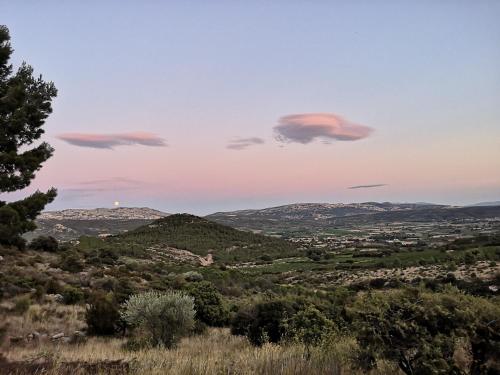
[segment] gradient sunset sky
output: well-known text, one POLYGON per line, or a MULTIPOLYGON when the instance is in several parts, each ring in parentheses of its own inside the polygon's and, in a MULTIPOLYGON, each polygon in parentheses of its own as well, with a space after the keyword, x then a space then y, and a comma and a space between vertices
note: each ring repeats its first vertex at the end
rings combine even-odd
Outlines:
POLYGON ((5 197, 14 200, 34 190, 57 186, 60 195, 47 209, 109 207, 119 200, 122 206, 147 206, 169 212, 204 214, 224 210, 264 207, 296 202, 345 202, 382 201, 463 204, 500 199, 500 1, 488 1, 158 1, 0 1, 0 23, 9 26, 14 52, 12 62, 17 67, 24 59, 60 90, 43 136, 56 150, 53 158, 46 163, 28 190, 5 197))

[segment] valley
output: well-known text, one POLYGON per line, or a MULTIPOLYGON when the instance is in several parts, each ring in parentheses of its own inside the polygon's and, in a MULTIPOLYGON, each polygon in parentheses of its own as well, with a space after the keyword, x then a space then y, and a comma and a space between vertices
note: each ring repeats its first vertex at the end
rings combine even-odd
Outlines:
MULTIPOLYGON (((476 211, 434 206, 374 204, 358 205, 293 205, 256 212, 252 211, 210 215, 204 218, 187 214, 170 215, 147 209, 76 210, 44 214, 37 223, 49 222, 80 229, 65 236, 58 236, 59 248, 44 248, 51 242, 44 237, 40 250, 31 245, 24 251, 1 247, 0 272, 2 328, 6 356, 0 366, 12 366, 22 372, 27 368, 59 373, 65 368, 87 373, 92 366, 101 366, 105 374, 116 366, 118 373, 137 373, 148 367, 146 357, 136 360, 120 348, 130 344, 117 337, 100 342, 90 335, 88 312, 81 305, 100 296, 111 298, 117 310, 131 294, 142 294, 152 290, 166 292, 173 290, 187 292, 209 285, 223 302, 223 323, 208 322, 213 328, 203 328, 204 334, 183 340, 178 350, 186 354, 200 346, 212 344, 222 348, 221 339, 232 344, 225 359, 206 352, 204 368, 225 371, 231 366, 227 361, 241 361, 240 366, 270 373, 269 354, 280 357, 278 366, 301 366, 304 374, 319 374, 333 369, 328 367, 335 363, 357 375, 354 356, 361 349, 350 332, 352 319, 349 312, 366 293, 396 294, 408 289, 421 293, 443 293, 449 298, 465 295, 480 299, 476 303, 497 300, 500 292, 500 219, 497 207, 476 211), (297 346, 275 346, 253 347, 228 332, 238 332, 236 323, 249 306, 279 303, 312 306, 337 325, 335 344, 326 342, 308 349, 297 346), (303 358, 303 350, 309 351, 317 358, 313 363, 303 358), (243 349, 246 357, 238 359, 233 357, 237 346, 243 349), (40 359, 34 367, 25 359, 33 356, 40 359), (92 347, 100 347, 105 356, 92 352, 92 347), (63 352, 54 363, 51 359, 59 349, 63 352), (246 223, 236 229, 226 223, 246 223), (39 351, 45 347, 49 348, 49 357, 39 351), (262 359, 251 365, 253 354, 262 359), (81 340, 80 346, 71 346, 74 340, 81 340), (420 218, 433 215, 434 219, 426 221, 420 218), (447 209, 446 215, 432 213, 447 209), (96 233, 90 229, 95 226, 101 230, 96 233), (287 365, 287 355, 293 363, 287 365), (402 212, 406 221, 401 221, 402 212)), ((169 365, 156 363, 154 368, 180 374, 187 371, 185 362, 169 365)), ((379 373, 399 373, 393 362, 378 361, 379 373)), ((41 224, 37 234, 53 235, 55 226, 47 232, 41 224)), ((169 352, 181 361, 181 352, 169 352)), ((221 303, 208 298, 205 303, 221 303)))

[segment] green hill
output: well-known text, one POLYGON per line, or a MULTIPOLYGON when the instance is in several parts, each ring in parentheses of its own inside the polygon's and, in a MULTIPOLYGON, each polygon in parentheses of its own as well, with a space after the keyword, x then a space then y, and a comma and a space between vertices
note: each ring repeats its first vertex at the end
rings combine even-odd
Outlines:
POLYGON ((195 216, 187 214, 175 214, 155 221, 126 233, 111 237, 105 241, 116 248, 125 248, 132 249, 136 252, 153 247, 169 247, 182 250, 186 250, 202 257, 212 254, 215 261, 228 262, 254 261, 264 256, 273 259, 297 255, 297 248, 291 243, 281 239, 242 231, 195 216))

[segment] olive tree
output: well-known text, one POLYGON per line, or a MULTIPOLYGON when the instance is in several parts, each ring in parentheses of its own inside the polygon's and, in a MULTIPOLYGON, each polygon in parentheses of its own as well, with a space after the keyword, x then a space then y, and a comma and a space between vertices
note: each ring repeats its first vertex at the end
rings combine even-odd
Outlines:
POLYGON ((179 342, 181 338, 188 334, 194 325, 194 321, 195 311, 193 298, 180 292, 174 291, 164 292, 151 291, 140 294, 133 295, 123 304, 122 319, 132 327, 141 330, 145 334, 147 344, 154 346, 164 346, 168 348, 172 348, 179 342))

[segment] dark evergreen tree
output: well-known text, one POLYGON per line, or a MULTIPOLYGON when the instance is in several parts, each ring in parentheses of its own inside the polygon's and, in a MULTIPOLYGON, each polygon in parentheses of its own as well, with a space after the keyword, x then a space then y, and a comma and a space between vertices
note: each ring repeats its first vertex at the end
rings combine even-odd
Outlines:
POLYGON ((229 312, 221 294, 218 291, 211 283, 207 281, 191 283, 187 289, 189 294, 194 298, 195 309, 196 313, 195 318, 199 321, 209 326, 220 327, 226 324, 229 319, 229 312))
MULTIPOLYGON (((9 61, 13 51, 10 44, 10 37, 8 27, 0 25, 0 193, 12 192, 26 188, 30 183, 44 162, 52 156, 53 148, 45 142, 30 148, 33 143, 39 139, 44 132, 42 127, 48 115, 52 112, 51 101, 58 94, 53 82, 45 82, 41 76, 35 77, 31 66, 23 63, 15 74, 9 61)), ((23 233, 35 229, 34 219, 48 203, 52 202, 56 196, 56 190, 53 188, 45 193, 38 191, 22 200, 9 203, 0 200, 0 244, 9 245, 24 246, 24 242, 21 237, 23 233)))

